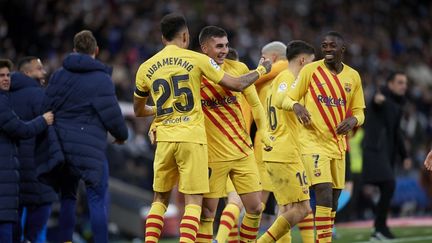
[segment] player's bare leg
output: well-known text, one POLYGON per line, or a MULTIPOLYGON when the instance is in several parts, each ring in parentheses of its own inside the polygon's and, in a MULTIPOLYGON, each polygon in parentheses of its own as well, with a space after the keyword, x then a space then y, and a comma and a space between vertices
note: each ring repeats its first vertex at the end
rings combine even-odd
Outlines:
POLYGON ((254 242, 258 233, 259 226, 262 213, 263 209, 263 205, 261 201, 261 191, 256 192, 247 193, 240 195, 242 201, 246 212, 243 218, 242 223, 240 227, 240 242, 254 242))

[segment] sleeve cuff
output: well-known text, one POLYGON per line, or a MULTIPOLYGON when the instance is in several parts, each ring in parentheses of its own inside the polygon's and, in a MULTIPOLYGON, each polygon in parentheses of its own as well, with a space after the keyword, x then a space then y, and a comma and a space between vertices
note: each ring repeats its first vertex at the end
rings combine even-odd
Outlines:
POLYGON ((146 92, 142 91, 137 88, 135 88, 134 94, 139 97, 147 97, 149 96, 149 92, 147 90, 146 92))

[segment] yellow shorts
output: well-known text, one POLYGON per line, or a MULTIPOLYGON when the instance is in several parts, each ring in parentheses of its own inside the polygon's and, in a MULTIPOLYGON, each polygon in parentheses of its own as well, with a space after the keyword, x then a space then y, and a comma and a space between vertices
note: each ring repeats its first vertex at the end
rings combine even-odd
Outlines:
POLYGON ((178 183, 178 191, 186 194, 201 194, 209 192, 209 184, 208 179, 209 175, 208 166, 207 144, 203 144, 183 142, 164 142, 162 141, 157 143, 157 145, 154 162, 154 175, 153 190, 157 192, 166 192, 171 190, 178 183))
POLYGON ((276 199, 278 205, 286 205, 292 203, 304 201, 310 199, 309 194, 309 187, 310 185, 306 175, 306 171, 302 162, 291 163, 266 162, 267 169, 273 184, 274 191, 273 192, 276 199))
POLYGON ((326 156, 317 154, 303 154, 302 159, 307 173, 307 177, 310 181, 310 184, 313 185, 323 183, 332 183, 334 189, 343 189, 345 185, 345 166, 346 168, 345 160, 345 156, 341 159, 330 158, 326 156))
POLYGON ((204 197, 209 198, 220 198, 226 196, 226 188, 228 176, 231 179, 235 189, 239 195, 252 192, 261 191, 262 189, 261 183, 259 179, 258 170, 256 165, 255 158, 253 154, 252 154, 244 158, 237 160, 227 161, 213 162, 209 162, 210 176, 209 183, 210 181, 210 192, 205 194, 204 197))
MULTIPOLYGON (((263 146, 260 140, 260 138, 256 145, 255 143, 255 147, 254 149, 256 161, 262 185, 263 190, 266 191, 272 192, 273 191, 273 187, 272 182, 266 168, 266 164, 263 162, 262 157, 263 146)), ((258 132, 256 136, 260 136, 258 134, 258 132)))
POLYGON ((233 184, 231 179, 230 178, 229 176, 227 179, 226 186, 225 198, 226 197, 227 197, 229 193, 234 192, 236 191, 233 184))

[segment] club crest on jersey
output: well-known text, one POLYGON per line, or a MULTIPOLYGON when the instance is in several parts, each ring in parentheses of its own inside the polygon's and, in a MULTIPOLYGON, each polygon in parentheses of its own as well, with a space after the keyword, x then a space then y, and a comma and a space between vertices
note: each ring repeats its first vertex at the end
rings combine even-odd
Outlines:
POLYGON ((280 83, 280 84, 278 88, 278 92, 282 92, 286 90, 287 88, 287 83, 284 82, 280 83))
POLYGON ((213 60, 215 59, 210 58, 209 61, 210 59, 210 64, 217 70, 219 71, 220 70, 220 66, 213 60))
POLYGON ((314 169, 314 176, 316 177, 320 177, 321 176, 321 172, 320 169, 314 169))
POLYGON ((302 190, 304 194, 308 194, 309 192, 309 191, 307 187, 303 187, 302 190))
POLYGON ((345 91, 347 92, 351 92, 352 86, 352 84, 350 83, 345 83, 344 86, 345 91))

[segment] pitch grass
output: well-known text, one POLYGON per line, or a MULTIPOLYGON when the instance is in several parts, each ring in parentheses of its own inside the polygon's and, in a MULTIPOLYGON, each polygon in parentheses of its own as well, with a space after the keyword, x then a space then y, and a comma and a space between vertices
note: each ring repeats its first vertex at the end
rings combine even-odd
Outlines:
MULTIPOLYGON (((396 235, 397 239, 385 242, 412 243, 412 242, 419 243, 432 243, 432 227, 408 227, 398 227, 392 228, 392 232, 396 235)), ((371 233, 371 229, 361 228, 337 228, 337 238, 332 241, 335 243, 356 243, 354 242, 362 243, 369 242, 370 237, 371 233)), ((294 229, 293 232, 293 243, 301 243, 300 235, 298 230, 294 229)), ((160 243, 178 243, 178 239, 170 239, 168 240, 161 240, 160 243)))

